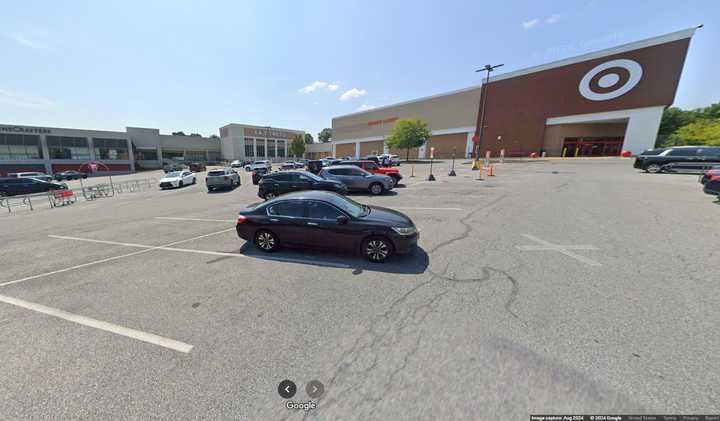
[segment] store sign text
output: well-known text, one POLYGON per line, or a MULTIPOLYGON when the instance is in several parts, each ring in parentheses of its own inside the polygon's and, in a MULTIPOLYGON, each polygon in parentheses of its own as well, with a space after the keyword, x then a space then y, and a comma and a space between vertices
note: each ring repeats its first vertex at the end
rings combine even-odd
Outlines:
POLYGON ((0 132, 26 133, 46 134, 51 133, 51 130, 46 128, 29 127, 15 126, 0 126, 0 132))

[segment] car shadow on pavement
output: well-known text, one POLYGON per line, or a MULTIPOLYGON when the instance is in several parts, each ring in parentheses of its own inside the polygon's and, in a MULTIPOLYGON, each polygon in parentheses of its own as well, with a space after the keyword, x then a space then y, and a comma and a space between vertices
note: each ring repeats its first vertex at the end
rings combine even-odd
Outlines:
POLYGON ((239 188, 241 186, 236 186, 238 187, 228 188, 218 189, 207 191, 208 194, 218 194, 229 193, 233 192, 239 188))
MULTIPOLYGON (((374 195, 368 192, 359 191, 355 191, 353 192, 349 192, 345 195, 347 196, 356 197, 374 197, 377 195, 374 195)), ((396 191, 392 190, 388 191, 386 191, 379 195, 377 196, 395 196, 399 194, 396 191)))
POLYGON ((352 275, 358 275, 365 271, 402 274, 420 274, 425 272, 429 264, 429 256, 422 248, 418 247, 406 254, 392 256, 386 263, 373 263, 358 254, 347 251, 343 252, 314 249, 306 249, 284 248, 272 253, 266 253, 259 250, 250 243, 246 242, 240 249, 240 254, 257 259, 304 264, 321 267, 331 267, 352 270, 352 275))

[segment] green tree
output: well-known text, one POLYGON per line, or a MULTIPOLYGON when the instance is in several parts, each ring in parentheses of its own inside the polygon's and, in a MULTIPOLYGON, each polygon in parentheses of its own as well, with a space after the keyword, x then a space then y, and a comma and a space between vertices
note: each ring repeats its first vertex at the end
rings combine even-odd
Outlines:
POLYGON ((186 135, 183 131, 179 131, 177 132, 172 132, 172 135, 179 136, 186 136, 186 135))
POLYGON ((430 132, 427 127, 427 123, 419 119, 402 119, 397 120, 390 134, 385 141, 388 147, 398 149, 406 149, 406 161, 409 160, 409 153, 410 149, 423 146, 430 137, 430 132))
POLYGON ((297 157, 302 157, 305 151, 305 137, 299 134, 294 136, 289 146, 289 152, 292 156, 297 157))
POLYGON ((671 107, 664 110, 662 117, 658 134, 661 136, 668 136, 674 133, 677 129, 694 121, 695 117, 692 111, 686 111, 676 107, 671 107))
POLYGON ((312 135, 309 133, 305 133, 304 138, 304 140, 306 144, 310 144, 314 143, 314 139, 312 135))
POLYGON ((319 133, 318 134, 318 138, 322 143, 326 143, 330 141, 332 137, 332 129, 330 128, 325 128, 319 133))
POLYGON ((709 145, 720 146, 720 119, 701 119, 681 127, 675 133, 673 137, 681 144, 690 145, 709 145))

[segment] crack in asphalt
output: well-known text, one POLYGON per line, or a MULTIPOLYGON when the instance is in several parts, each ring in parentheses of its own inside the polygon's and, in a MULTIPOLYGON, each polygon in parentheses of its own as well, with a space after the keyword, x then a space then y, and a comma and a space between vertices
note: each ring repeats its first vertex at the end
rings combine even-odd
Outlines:
MULTIPOLYGON (((371 404, 370 412, 374 411, 374 406, 384 398, 396 380, 407 367, 420 348, 423 336, 420 327, 430 315, 436 311, 444 297, 454 290, 455 285, 473 283, 478 284, 478 290, 498 275, 503 279, 510 283, 511 291, 504 305, 505 310, 513 317, 519 320, 518 315, 511 309, 520 292, 518 281, 506 271, 486 265, 481 268, 479 277, 459 278, 447 275, 450 263, 447 264, 442 272, 428 271, 431 277, 427 280, 417 284, 392 301, 386 311, 375 316, 364 330, 358 334, 350 347, 342 353, 334 367, 334 371, 327 384, 326 390, 333 391, 332 395, 326 395, 318 399, 318 403, 323 402, 322 409, 326 410, 338 404, 347 393, 354 394, 359 400, 353 403, 353 409, 358 411, 363 405, 371 404), (379 377, 385 379, 380 387, 372 387, 369 392, 364 392, 362 387, 367 380, 379 377), (355 380, 350 380, 343 387, 340 380, 346 373, 357 376, 355 380), (412 337, 416 335, 410 346, 398 346, 405 339, 412 337), (421 291, 431 291, 429 296, 417 298, 421 291), (399 362, 391 358, 403 355, 399 362), (418 303, 411 303, 410 300, 422 300, 418 303), (384 364, 392 367, 383 368, 384 364), (430 290, 435 285, 436 290, 430 290), (383 360, 383 356, 390 356, 383 360)), ((468 238, 474 228, 468 221, 478 213, 495 205, 507 196, 503 195, 471 211, 458 221, 465 227, 461 233, 430 248, 428 254, 468 238)), ((322 411, 303 412, 302 420, 318 416, 322 411)), ((281 419, 288 419, 298 413, 285 414, 281 419)))

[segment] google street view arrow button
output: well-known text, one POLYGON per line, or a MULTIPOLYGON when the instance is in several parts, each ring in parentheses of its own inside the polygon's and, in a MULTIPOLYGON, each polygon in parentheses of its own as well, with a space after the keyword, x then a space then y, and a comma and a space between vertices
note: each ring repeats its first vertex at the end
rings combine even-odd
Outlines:
POLYGON ((320 381, 316 380, 311 380, 306 386, 306 392, 310 398, 316 399, 322 396, 324 392, 324 385, 320 381))
POLYGON ((278 388, 278 392, 280 396, 286 399, 292 398, 296 392, 296 387, 295 383, 290 380, 284 380, 280 382, 278 388))

